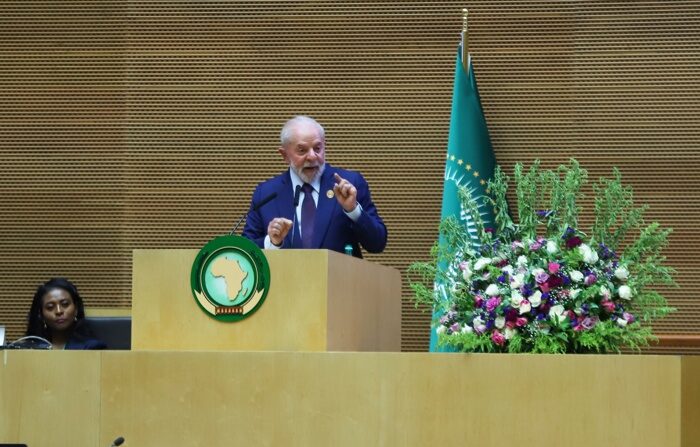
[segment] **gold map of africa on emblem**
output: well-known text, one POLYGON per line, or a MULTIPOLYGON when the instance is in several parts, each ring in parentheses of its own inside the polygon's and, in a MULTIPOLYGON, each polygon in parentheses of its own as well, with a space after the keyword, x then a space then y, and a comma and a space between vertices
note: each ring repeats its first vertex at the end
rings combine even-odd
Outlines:
POLYGON ((326 196, 330 199, 334 197, 334 191, 329 189, 326 193, 326 196))

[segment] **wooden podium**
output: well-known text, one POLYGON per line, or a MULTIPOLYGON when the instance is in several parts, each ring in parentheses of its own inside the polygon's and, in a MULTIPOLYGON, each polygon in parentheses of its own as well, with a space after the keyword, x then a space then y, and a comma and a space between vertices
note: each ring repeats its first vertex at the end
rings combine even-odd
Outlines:
POLYGON ((326 250, 265 250, 271 272, 271 283, 268 295, 260 309, 244 320, 233 323, 218 322, 200 310, 192 295, 190 284, 190 271, 198 250, 176 249, 158 250, 133 250, 132 350, 177 350, 295 351, 400 351, 401 299, 401 274, 395 269, 326 250))

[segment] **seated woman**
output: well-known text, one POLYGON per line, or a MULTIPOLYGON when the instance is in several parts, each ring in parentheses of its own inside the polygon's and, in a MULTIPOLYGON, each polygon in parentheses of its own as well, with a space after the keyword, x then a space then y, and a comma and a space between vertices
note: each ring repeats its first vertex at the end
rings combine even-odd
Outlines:
POLYGON ((39 286, 34 296, 28 318, 28 325, 26 335, 37 336, 44 338, 52 343, 53 349, 73 349, 77 350, 96 349, 106 349, 106 345, 102 341, 95 339, 86 323, 83 302, 75 285, 63 278, 55 278, 39 286))

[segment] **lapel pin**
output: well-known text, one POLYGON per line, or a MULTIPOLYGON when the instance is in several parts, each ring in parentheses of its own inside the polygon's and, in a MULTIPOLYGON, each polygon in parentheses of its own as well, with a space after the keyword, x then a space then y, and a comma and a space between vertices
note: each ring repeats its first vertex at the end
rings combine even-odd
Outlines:
POLYGON ((332 198, 334 197, 334 191, 332 189, 328 189, 330 190, 327 190, 326 194, 327 198, 331 199, 332 198))

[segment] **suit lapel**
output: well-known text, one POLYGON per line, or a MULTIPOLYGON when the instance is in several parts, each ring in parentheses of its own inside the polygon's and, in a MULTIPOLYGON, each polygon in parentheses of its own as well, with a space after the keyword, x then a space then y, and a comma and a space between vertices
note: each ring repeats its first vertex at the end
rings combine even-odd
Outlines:
POLYGON ((335 171, 328 163, 322 176, 318 199, 317 210, 314 226, 314 234, 312 248, 320 248, 331 223, 333 212, 337 202, 334 196, 328 197, 328 191, 333 191, 333 187, 335 183, 333 175, 335 171))

